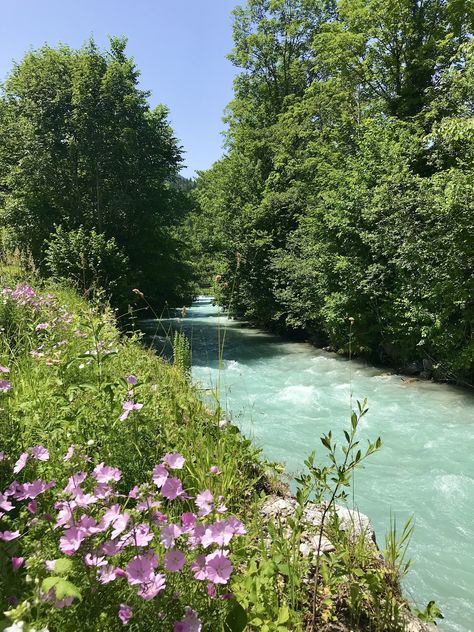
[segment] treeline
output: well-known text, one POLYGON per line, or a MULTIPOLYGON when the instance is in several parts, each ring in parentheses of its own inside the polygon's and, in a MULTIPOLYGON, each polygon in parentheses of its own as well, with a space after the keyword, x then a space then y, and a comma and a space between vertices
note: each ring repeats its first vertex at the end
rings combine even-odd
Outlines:
POLYGON ((399 366, 433 370, 438 377, 474 382, 474 42, 474 4, 466 0, 250 0, 234 12, 234 47, 229 59, 242 70, 235 80, 235 97, 227 109, 226 155, 199 178, 196 194, 198 205, 191 227, 203 274, 216 274, 218 300, 251 319, 277 329, 302 331, 345 352, 351 340, 352 352, 399 366))
POLYGON ((103 288, 114 303, 123 307, 134 298, 133 287, 143 292, 151 304, 182 304, 192 297, 192 271, 186 247, 179 235, 179 227, 189 210, 188 185, 179 175, 182 161, 181 149, 168 122, 166 108, 160 105, 152 110, 148 101, 149 93, 138 88, 139 73, 133 61, 125 52, 126 39, 111 37, 108 51, 99 50, 92 40, 77 51, 66 46, 46 47, 28 53, 13 69, 0 92, 0 216, 3 251, 17 252, 43 274, 74 281, 81 289, 103 288))

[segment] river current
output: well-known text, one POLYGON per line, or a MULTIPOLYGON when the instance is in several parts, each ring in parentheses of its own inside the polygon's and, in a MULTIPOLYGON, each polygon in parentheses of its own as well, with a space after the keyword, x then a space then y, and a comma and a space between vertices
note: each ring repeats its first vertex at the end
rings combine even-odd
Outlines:
POLYGON ((445 615, 438 628, 452 632, 474 632, 474 395, 451 386, 421 381, 403 381, 400 375, 314 348, 311 344, 289 341, 246 326, 221 314, 208 298, 202 297, 188 310, 184 318, 143 322, 143 328, 149 334, 154 334, 158 352, 166 324, 184 331, 192 342, 192 377, 206 389, 220 384, 221 403, 244 434, 253 440, 269 460, 283 462, 289 474, 301 471, 304 460, 313 449, 322 457, 324 453, 319 437, 330 429, 336 435, 349 425, 351 394, 354 401, 368 399, 369 411, 362 421, 361 440, 382 438, 383 446, 355 476, 355 499, 359 510, 371 517, 380 545, 393 517, 399 530, 412 513, 415 517, 415 528, 409 549, 412 567, 404 582, 406 595, 421 608, 433 598, 445 615), (219 370, 218 350, 225 332, 223 359, 219 370))

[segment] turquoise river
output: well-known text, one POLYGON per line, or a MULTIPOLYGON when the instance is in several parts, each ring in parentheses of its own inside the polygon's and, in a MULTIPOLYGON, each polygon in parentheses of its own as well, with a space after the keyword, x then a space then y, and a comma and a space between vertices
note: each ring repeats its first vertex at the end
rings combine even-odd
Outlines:
MULTIPOLYGON (((206 389, 221 384, 221 400, 235 424, 261 448, 268 459, 285 463, 288 472, 293 473, 301 469, 305 457, 314 449, 322 455, 319 436, 330 429, 337 434, 349 423, 351 390, 354 400, 368 398, 370 413, 363 419, 362 438, 382 437, 383 447, 355 477, 355 495, 359 510, 369 515, 381 543, 393 515, 400 527, 411 514, 415 514, 415 529, 409 550, 413 566, 405 581, 405 593, 420 607, 434 598, 446 618, 438 624, 441 631, 474 632, 474 396, 469 392, 445 385, 422 381, 404 382, 400 375, 316 349, 309 344, 290 341, 264 333, 224 317, 208 298, 200 298, 187 312, 186 317, 168 321, 172 328, 181 328, 192 341, 193 378, 206 389), (218 349, 225 330, 223 361, 219 371, 218 349)), ((146 321, 143 326, 148 334, 155 334, 158 348, 166 322, 146 321)))

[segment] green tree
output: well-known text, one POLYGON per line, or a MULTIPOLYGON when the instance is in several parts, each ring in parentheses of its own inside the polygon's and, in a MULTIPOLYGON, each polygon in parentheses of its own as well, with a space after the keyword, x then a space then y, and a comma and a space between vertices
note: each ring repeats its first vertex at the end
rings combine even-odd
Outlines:
POLYGON ((111 38, 109 51, 100 51, 92 41, 80 49, 44 47, 27 55, 13 70, 3 86, 0 126, 3 140, 0 146, 0 189, 2 193, 2 222, 10 228, 15 242, 23 251, 31 253, 38 266, 44 270, 44 245, 57 225, 68 231, 83 227, 113 238, 130 261, 131 282, 149 296, 151 302, 180 301, 188 294, 187 279, 189 272, 183 250, 172 229, 184 212, 183 199, 173 188, 181 163, 181 152, 167 120, 167 110, 163 105, 151 110, 148 103, 148 93, 138 88, 139 74, 132 59, 125 54, 126 39, 111 38))

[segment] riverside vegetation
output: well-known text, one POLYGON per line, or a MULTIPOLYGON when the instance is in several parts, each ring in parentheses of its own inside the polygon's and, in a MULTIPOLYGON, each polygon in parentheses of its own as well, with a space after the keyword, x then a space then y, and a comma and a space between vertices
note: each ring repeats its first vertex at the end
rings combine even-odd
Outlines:
MULTIPOLYGON (((278 521, 263 528, 258 510, 268 494, 282 488, 275 472, 234 426, 220 427, 221 410, 208 411, 188 377, 187 344, 176 340, 179 350, 175 367, 141 346, 139 334, 119 335, 112 311, 88 304, 73 291, 54 285, 36 289, 26 284, 2 285, 0 307, 1 410, 0 501, 1 606, 6 617, 2 627, 9 631, 116 630, 128 625, 131 630, 226 631, 250 630, 273 631, 315 629, 404 630, 408 606, 400 593, 400 577, 409 569, 403 557, 410 526, 397 541, 395 529, 389 534, 383 560, 364 536, 353 538, 339 526, 334 501, 346 499, 352 471, 381 446, 379 440, 362 450, 356 439, 358 423, 367 410, 364 403, 352 417, 341 459, 330 434, 321 438, 330 458, 307 461, 308 472, 298 480, 297 509, 291 528, 291 539, 278 521), (314 535, 329 537, 336 549, 326 555, 305 559, 300 553, 302 529, 299 518, 312 496, 325 507, 324 519, 314 535)), ((439 614, 432 603, 420 616, 428 621, 439 614)))
POLYGON ((228 57, 239 71, 234 84, 234 98, 227 108, 226 154, 198 179, 195 193, 196 211, 188 221, 203 279, 219 276, 213 293, 236 313, 278 331, 296 332, 347 354, 349 318, 353 318, 352 352, 399 368, 473 385, 474 379, 474 305, 473 300, 474 238, 473 175, 474 137, 474 4, 469 0, 251 0, 234 11, 234 48, 228 57), (236 251, 241 261, 234 283, 236 251))

